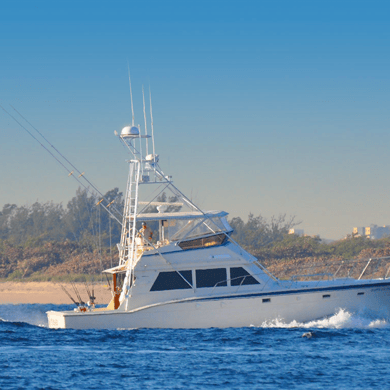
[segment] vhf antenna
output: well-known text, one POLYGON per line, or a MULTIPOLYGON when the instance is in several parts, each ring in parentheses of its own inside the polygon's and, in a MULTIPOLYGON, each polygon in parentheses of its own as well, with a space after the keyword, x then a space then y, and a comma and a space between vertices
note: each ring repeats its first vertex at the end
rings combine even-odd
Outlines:
POLYGON ((152 137, 153 153, 154 159, 155 157, 155 151, 154 134, 153 120, 152 107, 152 103, 151 90, 149 85, 150 106, 150 107, 151 125, 152 137))
MULTIPOLYGON (((147 122, 146 117, 145 104, 144 87, 142 84, 143 103, 144 122, 145 124, 145 133, 146 137, 148 135, 147 130, 147 122)), ((148 138, 146 138, 146 156, 148 156, 148 138)))
POLYGON ((128 63, 128 68, 129 82, 130 94, 131 102, 132 118, 132 126, 134 126, 134 114, 133 103, 132 90, 131 85, 131 81, 129 65, 128 63))

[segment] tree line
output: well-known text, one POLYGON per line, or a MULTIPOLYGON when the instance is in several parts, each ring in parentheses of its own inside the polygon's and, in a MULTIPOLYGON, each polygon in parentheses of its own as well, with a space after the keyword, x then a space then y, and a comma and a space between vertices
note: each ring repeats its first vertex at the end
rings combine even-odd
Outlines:
MULTIPOLYGON (((0 214, 0 239, 10 241, 16 244, 24 244, 54 241, 97 242, 103 247, 111 246, 120 241, 121 227, 99 204, 102 197, 85 189, 79 188, 73 198, 64 207, 62 203, 58 204, 51 202, 41 203, 37 201, 31 205, 18 206, 14 204, 5 204, 0 214)), ((288 218, 284 215, 272 217, 269 221, 263 217, 250 214, 246 223, 239 216, 228 221, 234 230, 233 238, 242 245, 248 248, 264 247, 281 240, 291 227, 296 225, 294 218, 288 218)), ((111 203, 118 210, 122 211, 124 203, 123 194, 117 187, 104 194, 104 204, 111 203)), ((174 202, 178 200, 174 197, 169 197, 164 193, 158 197, 157 201, 164 202, 174 202)), ((156 206, 149 206, 145 212, 157 212, 156 206)), ((170 206, 167 212, 176 210, 177 206, 170 206)), ((152 230, 157 230, 158 226, 150 222, 152 230)))
MULTIPOLYGON (((120 225, 98 204, 102 197, 85 189, 79 188, 73 198, 65 206, 51 202, 41 203, 37 201, 31 205, 18 206, 14 204, 5 204, 0 213, 0 239, 9 241, 15 244, 25 245, 49 241, 63 241, 68 240, 78 242, 98 242, 103 246, 108 246, 120 241, 120 225)), ((123 195, 117 187, 103 195, 106 202, 112 202, 111 207, 123 210, 123 195)))
MULTIPOLYGON (((88 245, 91 249, 112 247, 120 242, 121 226, 102 207, 99 203, 102 197, 83 189, 79 188, 74 196, 65 206, 51 202, 41 203, 37 201, 31 205, 18 206, 14 204, 5 204, 0 212, 0 240, 9 244, 27 247, 38 247, 47 242, 63 242, 68 241, 88 245)), ((362 237, 354 237, 350 236, 346 239, 331 243, 323 243, 319 237, 299 237, 287 234, 289 229, 299 224, 294 217, 288 217, 284 214, 267 219, 260 215, 249 214, 247 221, 239 217, 232 218, 229 222, 234 231, 231 237, 242 246, 257 257, 262 259, 271 258, 277 259, 303 257, 318 257, 340 256, 346 258, 351 258, 368 249, 378 249, 390 246, 390 239, 372 240, 362 237)), ((104 194, 104 204, 112 203, 112 207, 122 212, 124 203, 124 197, 117 187, 104 194)), ((156 200, 163 202, 174 202, 178 200, 173 197, 169 197, 164 193, 156 200)), ((145 212, 157 212, 156 206, 149 206, 145 212)), ((150 223, 150 227, 157 232, 157 223, 150 223)))

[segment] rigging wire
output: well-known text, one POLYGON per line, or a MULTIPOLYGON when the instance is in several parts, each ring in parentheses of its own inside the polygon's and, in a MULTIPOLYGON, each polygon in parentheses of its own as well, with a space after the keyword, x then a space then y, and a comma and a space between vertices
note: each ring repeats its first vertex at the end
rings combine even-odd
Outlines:
POLYGON ((111 222, 111 218, 110 216, 108 217, 109 223, 109 240, 110 252, 111 268, 113 267, 113 263, 112 250, 112 237, 111 222))
MULTIPOLYGON (((100 264, 101 271, 105 270, 104 269, 102 259, 102 250, 101 231, 101 209, 99 206, 96 211, 96 215, 98 224, 98 253, 100 264)), ((102 282, 102 279, 101 280, 102 282)))
MULTIPOLYGON (((14 107, 10 105, 16 113, 32 127, 63 160, 62 161, 36 137, 12 115, 7 111, 4 107, 0 106, 4 111, 36 141, 65 169, 68 173, 68 176, 73 176, 81 186, 85 189, 87 193, 91 193, 90 188, 84 185, 79 179, 82 177, 97 193, 103 197, 98 203, 100 206, 104 198, 108 202, 108 207, 114 204, 115 199, 109 202, 95 186, 84 176, 84 172, 82 173, 52 144, 49 141, 38 129, 34 126, 14 107), (68 167, 63 162, 64 161, 75 170, 70 171, 68 167), (78 177, 72 175, 75 171, 79 174, 78 177)), ((94 231, 99 230, 99 234, 95 244, 98 250, 100 265, 103 269, 101 246, 101 224, 100 207, 96 212, 96 217, 98 220, 98 230, 93 222, 92 225, 92 230, 94 231)), ((116 217, 102 204, 102 205, 108 212, 110 216, 120 223, 116 217)), ((79 295, 77 290, 74 285, 76 294, 81 302, 81 298, 79 295)), ((88 204, 86 204, 91 219, 91 211, 88 204)), ((120 215, 115 206, 111 208, 120 215)), ((81 226, 81 217, 79 214, 79 223, 81 226)), ((111 219, 109 216, 110 226, 111 224, 111 219)), ((111 254, 111 263, 112 261, 112 252, 111 254)), ((86 199, 83 200, 88 203, 86 199)), ((96 238, 96 231, 94 235, 96 238)))
POLYGON ((106 278, 108 285, 110 291, 111 289, 111 284, 107 274, 106 273, 104 274, 106 278))
MULTIPOLYGON (((15 108, 10 104, 10 105, 18 115, 22 118, 40 135, 55 151, 57 153, 79 174, 78 178, 83 178, 99 195, 104 197, 103 195, 94 184, 87 179, 84 172, 82 172, 69 161, 53 144, 51 144, 49 140, 33 125, 15 108)), ((118 212, 121 216, 121 214, 119 211, 114 208, 114 210, 118 212)))
MULTIPOLYGON (((79 174, 79 176, 73 175, 73 171, 71 170, 53 153, 37 138, 22 124, 10 113, 1 105, 0 106, 3 111, 8 115, 22 128, 36 141, 67 171, 68 175, 73 177, 88 193, 92 191, 87 186, 79 180, 82 177, 101 197, 107 201, 104 196, 93 183, 92 183, 85 177, 84 172, 80 172, 77 168, 50 143, 39 130, 32 125, 24 116, 11 105, 10 105, 16 113, 32 127, 55 151, 68 164, 79 174)), ((106 206, 102 205, 108 213, 112 215, 115 220, 121 225, 122 223, 106 206)), ((122 214, 114 206, 113 210, 117 213, 119 218, 122 218, 122 214)))
MULTIPOLYGON (((49 140, 33 125, 15 108, 11 105, 10 105, 18 115, 22 118, 41 136, 67 163, 79 174, 77 178, 82 178, 101 196, 107 201, 108 200, 104 198, 104 196, 94 184, 90 181, 86 177, 84 172, 82 172, 67 159, 53 144, 51 144, 49 140)), ((120 211, 118 211, 114 206, 113 210, 118 213, 119 217, 122 215, 120 211)), ((72 175, 74 171, 73 171, 68 174, 72 175)))

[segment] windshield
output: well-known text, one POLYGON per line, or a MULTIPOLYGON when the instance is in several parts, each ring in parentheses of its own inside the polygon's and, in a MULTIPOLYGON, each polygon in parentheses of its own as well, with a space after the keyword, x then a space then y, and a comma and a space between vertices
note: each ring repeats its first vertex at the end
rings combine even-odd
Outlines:
POLYGON ((222 218, 217 217, 204 219, 199 218, 190 220, 177 220, 165 221, 166 225, 168 228, 168 234, 171 241, 178 241, 186 239, 190 239, 196 237, 218 233, 232 230, 224 217, 222 218))

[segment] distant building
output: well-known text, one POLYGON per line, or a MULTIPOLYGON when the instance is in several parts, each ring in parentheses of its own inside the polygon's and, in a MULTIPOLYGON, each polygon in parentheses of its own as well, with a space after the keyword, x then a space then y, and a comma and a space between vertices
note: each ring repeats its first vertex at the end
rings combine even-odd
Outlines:
POLYGON ((364 236, 366 234, 365 231, 365 227, 354 227, 353 230, 353 235, 356 236, 364 236))
POLYGON ((304 236, 304 231, 303 229, 299 229, 291 228, 293 229, 289 229, 288 234, 294 234, 298 236, 304 236))
POLYGON ((373 225, 373 224, 368 227, 354 227, 353 230, 353 235, 356 236, 364 236, 371 239, 379 239, 388 236, 390 236, 390 225, 382 226, 373 225))
POLYGON ((388 236, 390 236, 390 226, 388 225, 386 226, 380 227, 376 227, 375 232, 374 234, 376 239, 379 239, 388 236))

